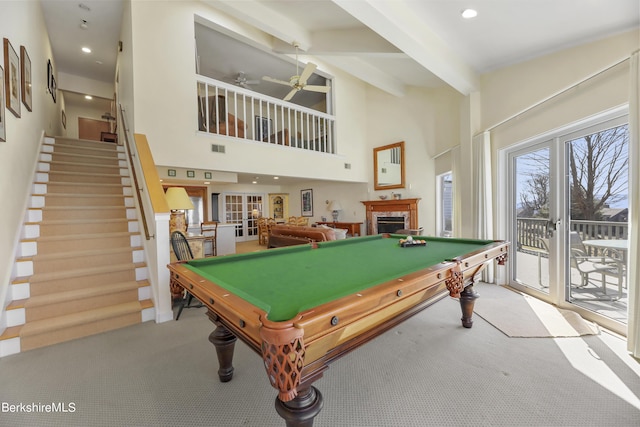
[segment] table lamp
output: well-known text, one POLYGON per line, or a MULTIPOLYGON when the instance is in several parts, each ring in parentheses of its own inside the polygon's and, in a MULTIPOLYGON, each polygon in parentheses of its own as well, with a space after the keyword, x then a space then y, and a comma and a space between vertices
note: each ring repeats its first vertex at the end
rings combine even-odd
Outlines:
POLYGON ((166 190, 165 196, 168 205, 171 211, 169 226, 170 228, 170 234, 177 230, 186 233, 187 229, 187 223, 185 219, 185 210, 194 209, 194 206, 185 189, 181 187, 171 187, 166 190))
POLYGON ((342 210, 342 208, 339 202, 335 200, 334 200, 332 201, 331 201, 328 207, 328 211, 332 211, 333 222, 337 222, 338 220, 338 211, 342 210))

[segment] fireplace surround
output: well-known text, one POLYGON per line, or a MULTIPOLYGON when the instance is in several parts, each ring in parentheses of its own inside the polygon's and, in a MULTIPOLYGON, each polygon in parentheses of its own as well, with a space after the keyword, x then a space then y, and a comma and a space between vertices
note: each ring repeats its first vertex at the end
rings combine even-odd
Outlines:
POLYGON ((404 226, 397 226, 397 229, 415 229, 419 228, 418 223, 418 218, 417 205, 420 199, 415 198, 411 199, 362 201, 366 208, 367 234, 371 235, 383 232, 387 232, 386 230, 378 231, 378 224, 379 218, 385 217, 404 218, 404 226))

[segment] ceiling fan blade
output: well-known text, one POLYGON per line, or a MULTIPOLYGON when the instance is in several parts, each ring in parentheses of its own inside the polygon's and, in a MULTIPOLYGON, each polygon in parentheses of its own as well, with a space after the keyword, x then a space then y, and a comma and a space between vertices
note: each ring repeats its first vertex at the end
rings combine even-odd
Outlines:
POLYGON ((303 88, 304 90, 318 92, 322 92, 326 93, 330 91, 331 87, 330 86, 310 85, 305 85, 303 88))
POLYGON ((298 91, 298 89, 294 88, 283 98, 284 101, 288 101, 293 98, 293 97, 298 91))
POLYGON ((317 67, 317 65, 312 63, 308 63, 301 74, 299 78, 299 83, 302 85, 306 84, 307 81, 309 77, 310 77, 317 67))
POLYGON ((263 76, 262 78, 263 80, 279 84, 288 85, 286 86, 291 86, 290 82, 285 81, 281 80, 266 76, 263 76))

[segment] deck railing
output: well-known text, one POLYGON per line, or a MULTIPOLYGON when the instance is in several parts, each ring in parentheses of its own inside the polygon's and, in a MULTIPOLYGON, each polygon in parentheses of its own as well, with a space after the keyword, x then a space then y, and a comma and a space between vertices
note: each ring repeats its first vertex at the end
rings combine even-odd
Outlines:
MULTIPOLYGON (((581 240, 604 239, 627 239, 629 226, 627 222, 600 221, 578 220, 570 220, 570 231, 576 232, 580 236, 581 240)), ((517 226, 516 230, 517 238, 517 249, 524 248, 544 249, 540 239, 546 238, 547 223, 547 219, 541 218, 517 218, 517 226)))
POLYGON ((202 76, 197 76, 198 104, 198 131, 215 134, 261 143, 268 143, 290 148, 301 149, 332 154, 336 154, 335 127, 335 116, 267 96, 236 86, 202 76))

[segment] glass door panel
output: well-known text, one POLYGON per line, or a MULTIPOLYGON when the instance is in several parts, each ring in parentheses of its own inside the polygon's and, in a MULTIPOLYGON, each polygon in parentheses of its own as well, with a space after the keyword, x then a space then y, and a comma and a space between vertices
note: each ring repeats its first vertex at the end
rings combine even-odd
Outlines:
POLYGON ((591 129, 584 135, 570 135, 564 138, 567 174, 566 189, 568 196, 566 211, 569 226, 566 238, 567 258, 565 289, 565 301, 585 309, 598 316, 603 316, 627 324, 628 287, 626 281, 628 234, 628 124, 620 125, 591 129))
POLYGON ((263 211, 263 203, 264 195, 259 194, 228 193, 224 195, 224 203, 223 210, 226 223, 236 224, 236 242, 241 242, 255 240, 258 238, 257 220, 259 213, 263 211))
POLYGON ((513 224, 512 238, 514 255, 510 258, 514 261, 513 278, 517 284, 526 287, 548 294, 549 290, 549 251, 552 232, 549 228, 550 222, 550 147, 543 147, 532 151, 517 153, 511 157, 511 161, 513 190, 511 198, 511 215, 515 220, 513 224))

